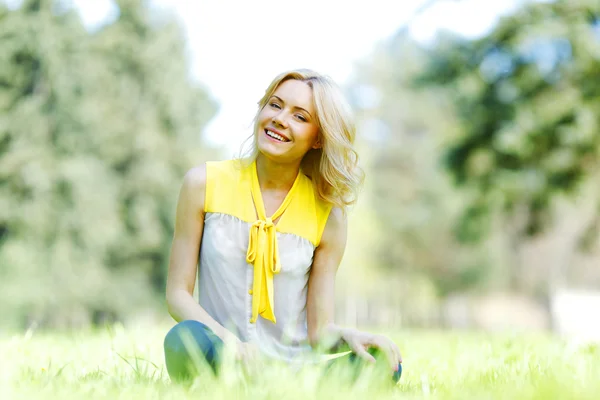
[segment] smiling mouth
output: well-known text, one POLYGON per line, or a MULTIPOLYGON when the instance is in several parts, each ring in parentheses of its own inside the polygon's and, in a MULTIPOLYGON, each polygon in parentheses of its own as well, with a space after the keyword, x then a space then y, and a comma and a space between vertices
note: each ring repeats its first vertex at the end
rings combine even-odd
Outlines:
POLYGON ((290 140, 270 130, 266 129, 265 130, 265 134, 271 138, 281 142, 289 142, 290 140))

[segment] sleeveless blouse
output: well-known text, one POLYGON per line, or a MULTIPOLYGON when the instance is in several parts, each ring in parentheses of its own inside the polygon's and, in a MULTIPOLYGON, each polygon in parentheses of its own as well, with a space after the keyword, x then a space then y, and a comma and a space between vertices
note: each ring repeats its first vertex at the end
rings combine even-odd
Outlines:
POLYGON ((262 352, 274 358, 287 361, 301 359, 311 351, 308 341, 306 313, 307 285, 314 252, 319 243, 332 206, 318 198, 311 180, 300 172, 280 207, 272 216, 266 216, 258 179, 255 161, 246 166, 237 160, 206 162, 206 180, 205 215, 199 262, 198 286, 200 304, 213 318, 243 341, 255 342, 262 352))

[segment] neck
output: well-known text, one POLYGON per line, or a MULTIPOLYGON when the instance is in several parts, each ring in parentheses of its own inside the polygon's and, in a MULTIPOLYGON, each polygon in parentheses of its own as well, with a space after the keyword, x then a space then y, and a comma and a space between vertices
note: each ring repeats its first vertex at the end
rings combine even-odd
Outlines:
POLYGON ((262 190, 290 190, 300 170, 300 164, 282 164, 274 162, 263 155, 259 153, 257 157, 256 164, 258 179, 260 186, 262 190))

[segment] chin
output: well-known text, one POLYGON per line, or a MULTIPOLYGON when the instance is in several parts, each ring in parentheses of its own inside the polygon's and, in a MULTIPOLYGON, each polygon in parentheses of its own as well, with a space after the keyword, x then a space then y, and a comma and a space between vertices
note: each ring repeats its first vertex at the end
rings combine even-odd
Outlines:
POLYGON ((263 138, 259 139, 257 145, 258 151, 266 155, 274 156, 274 157, 278 156, 282 156, 287 152, 277 146, 277 144, 273 143, 268 140, 262 139, 263 138))
POLYGON ((261 145, 259 142, 258 148, 258 152, 268 159, 274 162, 282 164, 288 164, 294 161, 294 157, 288 152, 274 147, 275 146, 269 146, 269 143, 261 145))
POLYGON ((268 158, 274 161, 285 161, 286 158, 285 155, 278 151, 276 151, 268 146, 260 146, 259 144, 258 148, 258 152, 268 158))

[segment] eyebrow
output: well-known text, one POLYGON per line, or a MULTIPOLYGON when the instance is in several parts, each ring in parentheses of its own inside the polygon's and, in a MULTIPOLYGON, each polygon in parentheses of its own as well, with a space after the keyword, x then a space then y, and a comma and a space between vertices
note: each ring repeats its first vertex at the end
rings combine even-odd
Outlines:
MULTIPOLYGON (((296 106, 293 108, 301 110, 305 112, 312 118, 312 115, 305 109, 301 107, 297 106, 296 106)), ((273 95, 271 96, 277 99, 283 103, 285 103, 285 101, 279 97, 275 95, 273 95)))

